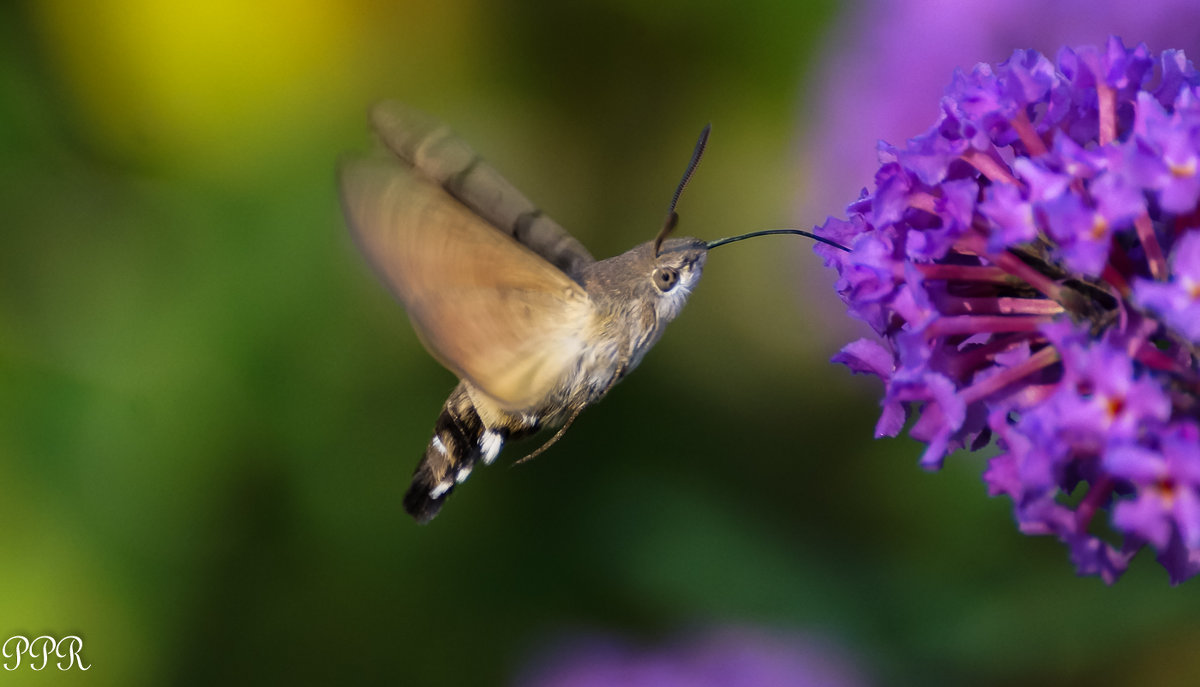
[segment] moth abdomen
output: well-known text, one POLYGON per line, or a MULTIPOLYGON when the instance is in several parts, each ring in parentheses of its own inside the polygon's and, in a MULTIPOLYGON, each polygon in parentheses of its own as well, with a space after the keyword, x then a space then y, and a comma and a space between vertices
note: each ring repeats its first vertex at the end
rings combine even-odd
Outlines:
POLYGON ((465 385, 460 383, 447 400, 436 422, 433 434, 403 500, 404 509, 421 523, 428 522, 437 514, 445 500, 457 485, 465 481, 477 463, 482 461, 486 465, 494 461, 511 433, 509 428, 487 426, 472 401, 465 385))

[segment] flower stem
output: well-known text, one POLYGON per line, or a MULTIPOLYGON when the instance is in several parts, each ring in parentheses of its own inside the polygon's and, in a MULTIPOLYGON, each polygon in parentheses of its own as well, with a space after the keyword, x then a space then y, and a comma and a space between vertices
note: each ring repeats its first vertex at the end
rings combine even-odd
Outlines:
POLYGON ((1099 145, 1104 146, 1110 144, 1116 139, 1116 114, 1115 91, 1102 81, 1103 75, 1096 75, 1096 87, 1098 102, 1099 128, 1099 145))
POLYGON ((1038 335, 1029 333, 1018 333, 1008 336, 996 336, 986 343, 975 347, 960 351, 951 361, 950 366, 960 378, 964 378, 982 366, 991 364, 995 356, 1030 342, 1031 338, 1038 335))
POLYGON ((1018 181, 1004 164, 987 152, 974 149, 970 149, 961 156, 963 160, 975 168, 985 176, 994 182, 1019 185, 1018 181))
POLYGON ((981 399, 995 392, 1059 361, 1059 352, 1052 346, 1046 346, 1020 363, 990 376, 964 389, 960 395, 964 403, 968 404, 981 399))
POLYGON ((1049 384, 1028 384, 1018 389, 1007 398, 1018 407, 1025 408, 1034 406, 1045 401, 1058 391, 1058 382, 1049 384))
POLYGON ((917 191, 910 194, 908 198, 910 207, 917 209, 923 210, 932 214, 937 214, 936 204, 937 200, 935 196, 926 192, 917 191))
POLYGON ((938 302, 939 311, 949 315, 968 314, 1038 315, 1054 315, 1064 312, 1064 308, 1056 302, 1041 298, 985 297, 963 297, 961 298, 949 298, 938 302))
POLYGON ((1128 282, 1118 269, 1110 263, 1107 263, 1102 273, 1101 278, 1119 292, 1124 299, 1128 299, 1131 294, 1131 289, 1128 282))
POLYGON ((993 255, 986 256, 1003 270, 1021 278, 1027 283, 1056 302, 1062 303, 1064 298, 1064 289, 1048 277, 1042 274, 1027 264, 1015 255, 1006 251, 993 255))
POLYGON ((1020 139, 1025 146, 1030 157, 1035 157, 1043 155, 1048 151, 1044 142, 1038 134, 1024 109, 1019 109, 1016 116, 1009 123, 1017 133, 1020 139))
POLYGON ((1079 505, 1076 512, 1076 524, 1079 532, 1086 531, 1095 512, 1111 494, 1114 488, 1114 480, 1110 477, 1104 476, 1091 486, 1087 494, 1079 505))
POLYGON ((923 263, 915 266, 925 279, 932 280, 991 283, 1014 286, 1023 283, 1020 279, 998 267, 988 266, 938 264, 923 263))
POLYGON ((1039 315, 1019 315, 1015 316, 997 315, 963 315, 959 316, 939 317, 925 329, 926 336, 930 338, 941 336, 967 334, 1007 332, 1023 332, 1036 331, 1042 325, 1051 321, 1054 317, 1039 315))
POLYGON ((1145 250, 1151 273, 1154 279, 1164 281, 1167 276, 1167 264, 1160 245, 1157 240, 1151 219, 1147 212, 1142 212, 1137 218, 1134 223, 1138 237, 1145 250))
POLYGON ((1150 368, 1175 373, 1182 372, 1179 363, 1173 358, 1146 341, 1141 341, 1133 355, 1135 359, 1150 368))

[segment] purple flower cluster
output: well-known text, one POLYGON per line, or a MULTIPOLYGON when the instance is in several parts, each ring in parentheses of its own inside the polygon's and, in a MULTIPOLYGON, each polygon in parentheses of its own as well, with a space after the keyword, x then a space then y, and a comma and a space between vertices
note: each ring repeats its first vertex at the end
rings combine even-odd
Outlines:
POLYGON ((792 686, 851 687, 867 684, 862 675, 837 649, 797 634, 770 633, 752 628, 729 627, 712 630, 661 647, 636 648, 624 642, 609 638, 576 639, 546 656, 515 683, 529 687, 609 687, 615 685, 626 687, 763 687, 792 686))
POLYGON ((1200 171, 1200 76, 1181 51, 1167 50, 1157 60, 1143 44, 1131 49, 1113 37, 1104 48, 1061 49, 1054 63, 1038 52, 1018 49, 1005 63, 956 73, 941 102, 939 120, 900 148, 881 143, 874 193, 863 192, 844 220, 831 218, 816 232, 851 248, 851 253, 818 244, 816 251, 840 274, 836 288, 852 314, 870 324, 882 341, 862 339, 847 345, 833 360, 882 378, 887 385, 876 436, 896 436, 913 413, 909 435, 928 444, 920 464, 936 470, 951 450, 999 445, 983 477, 991 494, 1010 496, 1021 532, 1056 536, 1067 545, 1079 573, 1114 581, 1143 546, 1150 543, 1174 584, 1200 571, 1200 171), (1095 521, 1097 513, 1108 513, 1106 527, 1095 521))

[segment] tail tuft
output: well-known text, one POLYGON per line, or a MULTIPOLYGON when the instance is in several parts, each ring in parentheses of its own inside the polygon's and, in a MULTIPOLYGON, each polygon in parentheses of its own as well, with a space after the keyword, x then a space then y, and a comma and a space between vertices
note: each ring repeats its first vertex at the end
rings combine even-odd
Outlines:
POLYGON ((498 454, 509 433, 505 429, 493 430, 485 428, 467 393, 461 385, 450 396, 437 420, 433 434, 403 500, 404 509, 422 525, 436 516, 446 499, 456 486, 466 480, 477 462, 491 463, 498 454))
MULTIPOLYGON (((403 506, 406 512, 421 524, 427 523, 436 516, 448 495, 454 490, 452 486, 439 493, 435 493, 442 481, 434 479, 430 473, 419 468, 403 498, 403 506)), ((426 464, 422 461, 422 467, 426 464)))

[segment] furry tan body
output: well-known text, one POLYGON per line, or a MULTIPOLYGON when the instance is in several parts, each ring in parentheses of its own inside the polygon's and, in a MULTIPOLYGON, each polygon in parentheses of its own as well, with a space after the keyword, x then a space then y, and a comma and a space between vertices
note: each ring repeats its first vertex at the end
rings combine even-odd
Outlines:
POLYGON ((342 198, 351 229, 368 260, 408 310, 413 325, 428 351, 461 379, 445 403, 404 500, 405 509, 421 522, 430 520, 478 462, 492 463, 505 442, 572 419, 634 368, 682 308, 702 272, 708 244, 692 238, 648 242, 613 258, 597 262, 578 241, 533 205, 447 128, 418 112, 395 103, 381 103, 372 112, 372 123, 387 152, 345 161, 341 169, 342 198))

